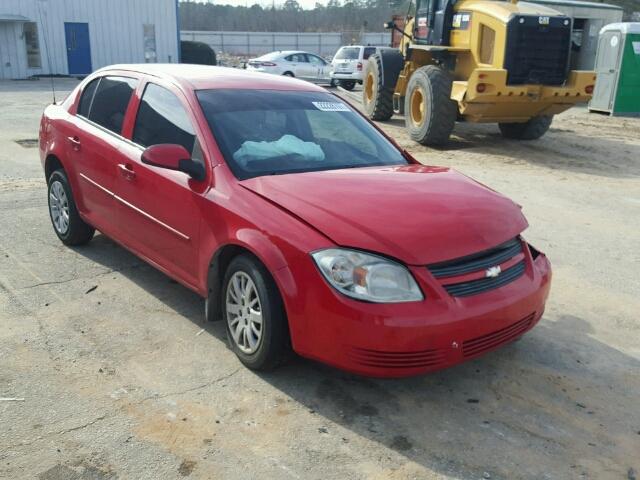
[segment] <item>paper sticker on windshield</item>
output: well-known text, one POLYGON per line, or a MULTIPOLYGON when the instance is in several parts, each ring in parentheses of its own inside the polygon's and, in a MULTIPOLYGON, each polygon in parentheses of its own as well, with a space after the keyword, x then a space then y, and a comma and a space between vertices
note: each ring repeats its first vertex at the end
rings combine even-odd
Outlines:
POLYGON ((350 111, 346 104, 335 102, 312 102, 313 105, 318 109, 322 111, 333 111, 331 112, 340 111, 350 111))

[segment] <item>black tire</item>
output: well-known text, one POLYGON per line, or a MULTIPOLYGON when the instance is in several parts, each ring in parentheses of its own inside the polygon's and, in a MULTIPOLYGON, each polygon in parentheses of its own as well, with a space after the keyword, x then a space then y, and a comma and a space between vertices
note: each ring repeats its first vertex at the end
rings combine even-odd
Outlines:
POLYGON ((264 266, 254 256, 243 254, 234 258, 229 265, 225 274, 222 291, 223 317, 225 323, 230 347, 246 367, 255 370, 269 370, 275 368, 288 358, 291 351, 287 318, 281 296, 273 278, 264 266), (231 282, 237 272, 245 274, 252 280, 257 292, 262 320, 261 335, 255 352, 249 354, 244 352, 233 338, 230 325, 230 315, 227 305, 227 297, 231 282))
POLYGON ((352 80, 340 80, 340 82, 339 83, 342 88, 349 91, 353 90, 355 88, 356 82, 352 80))
POLYGON ((522 123, 499 123, 499 128, 503 137, 510 139, 525 140, 533 140, 538 139, 544 135, 549 129, 553 119, 553 115, 549 116, 539 116, 531 118, 529 121, 522 123))
POLYGON ((64 170, 58 169, 53 172, 49 177, 47 185, 48 201, 50 217, 54 231, 63 244, 70 246, 75 246, 88 243, 94 237, 95 229, 91 226, 82 220, 78 212, 73 195, 72 190, 64 170), (68 210, 68 225, 66 230, 59 229, 54 220, 54 215, 52 207, 52 191, 58 188, 60 184, 66 196, 66 206, 68 210))
POLYGON ((376 54, 369 57, 365 71, 364 79, 363 98, 363 108, 368 117, 372 120, 387 120, 391 118, 393 114, 393 89, 383 85, 382 68, 382 60, 380 56, 376 54))
POLYGON ((405 98, 405 124, 411 138, 417 142, 426 145, 440 145, 447 142, 454 127, 458 112, 457 103, 450 98, 452 85, 452 77, 448 72, 434 65, 427 65, 416 70, 410 77, 405 98), (417 113, 411 106, 422 104, 422 109, 417 113))
POLYGON ((338 81, 335 79, 331 79, 329 84, 330 88, 336 88, 338 84, 338 81))
POLYGON ((291 72, 289 71, 285 72, 284 71, 283 76, 293 77, 292 78, 296 76, 291 72))

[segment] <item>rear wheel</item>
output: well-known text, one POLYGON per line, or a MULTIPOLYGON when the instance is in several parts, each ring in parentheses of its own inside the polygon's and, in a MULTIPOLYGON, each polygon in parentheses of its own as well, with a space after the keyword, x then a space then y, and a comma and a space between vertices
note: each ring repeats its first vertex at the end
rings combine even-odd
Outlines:
POLYGON ((540 116, 531 118, 529 121, 522 123, 499 123, 499 128, 503 137, 511 139, 526 140, 533 140, 538 139, 544 135, 549 129, 553 119, 553 116, 540 116))
POLYGON ((405 98, 405 125, 412 139, 424 145, 438 145, 446 143, 454 127, 458 112, 457 103, 450 98, 452 85, 452 79, 449 73, 435 65, 427 65, 416 70, 411 76, 407 89, 407 94, 405 98))
POLYGON ((284 76, 293 77, 295 76, 292 72, 288 71, 283 73, 284 76))
POLYGON ((50 216, 54 230, 59 239, 66 245, 72 246, 84 244, 90 241, 95 233, 95 229, 83 221, 78 212, 73 196, 71 188, 66 175, 64 171, 60 169, 54 171, 48 179, 48 201, 50 216))
POLYGON ((382 67, 382 61, 379 55, 371 55, 368 61, 365 75, 363 93, 363 107, 368 117, 373 120, 387 120, 391 118, 393 114, 393 89, 383 86, 382 67))
POLYGON ((290 350, 288 326, 283 304, 279 291, 272 277, 263 265, 250 255, 239 255, 232 260, 227 270, 223 284, 223 313, 230 345, 242 363, 249 368, 257 370, 266 370, 274 368, 285 360, 290 350))
POLYGON ((352 80, 340 80, 340 86, 346 90, 350 91, 354 89, 356 82, 352 80))

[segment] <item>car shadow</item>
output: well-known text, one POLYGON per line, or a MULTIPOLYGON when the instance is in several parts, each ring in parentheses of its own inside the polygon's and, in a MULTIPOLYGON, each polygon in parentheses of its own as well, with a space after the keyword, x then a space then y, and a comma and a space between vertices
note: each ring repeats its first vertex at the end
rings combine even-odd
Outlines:
MULTIPOLYGON (((273 372, 257 373, 256 377, 270 384, 327 423, 317 435, 344 435, 341 431, 347 430, 359 437, 375 442, 404 457, 408 462, 452 478, 534 479, 591 478, 623 478, 629 468, 640 470, 640 411, 636 400, 640 397, 640 361, 596 339, 592 327, 585 319, 567 314, 548 314, 534 330, 518 341, 476 360, 434 374, 402 379, 373 379, 350 374, 298 357, 273 372)), ((226 344, 224 326, 220 323, 204 324, 203 303, 200 297, 143 262, 101 234, 88 247, 75 249, 79 254, 125 276, 187 320, 203 328, 215 343, 226 344)), ((346 443, 350 441, 345 435, 341 440, 346 443)))

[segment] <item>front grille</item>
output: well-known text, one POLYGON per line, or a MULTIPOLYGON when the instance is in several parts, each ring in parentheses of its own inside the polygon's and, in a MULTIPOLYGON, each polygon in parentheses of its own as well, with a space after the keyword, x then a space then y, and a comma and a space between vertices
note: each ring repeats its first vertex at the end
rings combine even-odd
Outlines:
POLYGON ((507 44, 505 54, 504 69, 508 71, 507 85, 539 84, 546 85, 562 85, 566 80, 568 72, 571 35, 571 20, 567 17, 516 16, 509 21, 507 28, 507 44))
POLYGON ((448 285, 444 285, 444 287, 450 295, 460 297, 473 295, 498 288, 512 282, 524 274, 525 270, 525 262, 522 260, 512 267, 500 273, 497 277, 491 278, 483 278, 476 280, 448 285))
POLYGON ((431 349, 418 351, 400 352, 383 351, 353 347, 348 350, 348 354, 353 361, 365 366, 383 368, 419 368, 434 367, 444 363, 445 356, 443 351, 436 349, 431 349))
POLYGON ((498 265, 522 252, 522 244, 519 238, 515 238, 494 248, 481 252, 453 260, 430 265, 428 268, 434 277, 440 278, 460 275, 481 270, 498 265))
POLYGON ((503 286, 519 278, 525 272, 525 261, 521 260, 500 273, 495 277, 484 277, 460 282, 456 282, 454 277, 476 272, 481 272, 500 265, 519 256, 523 257, 523 241, 517 237, 491 249, 453 260, 432 264, 427 267, 432 275, 438 279, 447 279, 451 283, 443 282, 443 287, 450 295, 461 297, 477 294, 503 286))
POLYGON ((468 340, 463 342, 462 348, 464 357, 469 357, 474 356, 499 346, 515 339, 527 330, 531 325, 535 316, 534 312, 516 323, 504 328, 491 333, 468 340))

